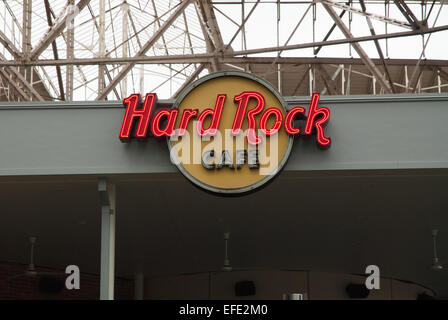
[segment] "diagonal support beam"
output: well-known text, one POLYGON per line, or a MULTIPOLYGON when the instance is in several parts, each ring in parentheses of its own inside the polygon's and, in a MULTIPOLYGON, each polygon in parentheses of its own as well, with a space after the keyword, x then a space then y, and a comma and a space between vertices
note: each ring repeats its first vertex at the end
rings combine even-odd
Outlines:
POLYGON ((212 6, 211 0, 196 0, 196 4, 200 15, 200 19, 205 28, 206 31, 210 39, 212 40, 214 48, 219 51, 222 51, 224 47, 224 44, 220 30, 218 25, 216 19, 212 6))
POLYGON ((252 14, 253 13, 260 2, 260 0, 257 0, 247 15, 244 19, 239 27, 231 39, 226 46, 225 49, 226 50, 232 47, 231 46, 231 45, 237 36, 245 27, 245 25, 252 14))
POLYGON ((369 17, 376 20, 398 26, 410 29, 412 29, 412 26, 408 23, 395 19, 390 18, 375 14, 363 11, 354 7, 338 2, 329 0, 319 0, 320 2, 325 3, 334 7, 337 7, 343 10, 349 11, 358 14, 369 17))
MULTIPOLYGON (((383 53, 380 45, 378 40, 376 39, 375 38, 374 42, 381 61, 388 80, 393 93, 395 93, 395 91, 392 79, 387 66, 385 62, 383 53)), ((367 22, 372 36, 376 35, 373 25, 370 18, 366 15, 366 20, 367 22)), ((360 3, 363 11, 366 12, 366 8, 364 0, 360 0, 360 3)))
MULTIPOLYGON (((21 73, 14 68, 12 67, 8 67, 4 69, 8 71, 13 75, 13 76, 17 78, 17 80, 21 82, 28 91, 39 101, 44 101, 44 99, 42 97, 35 89, 24 77, 21 73)), ((0 58, 3 58, 1 55, 0 58)))
POLYGON ((308 69, 304 72, 303 73, 301 78, 298 82, 296 86, 292 92, 291 95, 294 96, 302 85, 306 78, 307 78, 312 67, 310 64, 307 68, 308 69))
POLYGON ((172 98, 176 98, 180 92, 192 82, 196 79, 203 70, 205 68, 205 64, 201 64, 201 65, 197 67, 197 68, 183 83, 174 94, 172 97, 172 98))
MULTIPOLYGON (((60 66, 56 66, 56 71, 58 80, 59 90, 59 97, 61 100, 65 100, 64 85, 63 86, 62 74, 60 66)), ((49 0, 44 0, 45 9, 46 9, 47 22, 50 29, 53 25, 53 23, 51 15, 51 10, 49 0)), ((55 60, 59 60, 58 50, 56 41, 54 40, 52 43, 53 56, 55 60)))
MULTIPOLYGON (((319 69, 319 74, 321 78, 324 83, 326 89, 330 95, 334 95, 338 93, 338 89, 333 77, 330 77, 328 73, 325 69, 321 64, 316 64, 318 71, 319 69)), ((322 90, 321 94, 324 94, 324 90, 322 90)), ((340 68, 337 70, 340 71, 340 68)), ((337 77, 337 73, 335 73, 336 75, 337 77)))
POLYGON ((412 93, 418 92, 417 91, 419 86, 419 82, 423 73, 424 68, 422 68, 424 67, 419 65, 415 67, 417 68, 413 73, 417 74, 414 81, 411 84, 410 82, 410 86, 412 89, 412 93))
POLYGON ((9 40, 7 36, 0 30, 0 43, 7 49, 9 53, 15 57, 13 58, 19 58, 21 57, 21 53, 19 49, 15 46, 11 40, 9 40))
MULTIPOLYGON (((18 48, 14 45, 2 31, 0 31, 0 41, 8 51, 18 62, 19 66, 22 66, 22 54, 18 48)), ((37 70, 33 67, 32 69, 33 75, 37 81, 41 81, 41 78, 37 70)), ((13 85, 16 90, 24 99, 24 100, 28 100, 29 98, 26 94, 23 96, 24 91, 20 89, 21 90, 17 90, 17 87, 15 83, 13 85)), ((3 59, 4 60, 0 59, 0 64, 2 61, 6 61, 2 55, 3 59)), ((7 73, 4 69, 3 73, 7 75, 7 73)), ((49 95, 46 91, 44 95, 49 95)), ((9 72, 10 72, 10 69, 5 69, 9 72)), ((10 79, 8 78, 8 82, 10 82, 10 79)))
MULTIPOLYGON (((329 75, 323 65, 319 64, 320 70, 321 68, 320 73, 323 73, 325 76, 326 77, 324 81, 329 81, 329 83, 327 84, 331 85, 330 89, 331 89, 331 87, 334 92, 334 94, 338 94, 338 88, 337 84, 335 80, 343 69, 342 65, 338 67, 331 77, 329 75)), ((332 94, 331 91, 326 88, 324 88, 321 93, 322 95, 326 93, 327 89, 331 95, 332 94)))
MULTIPOLYGON (((337 26, 336 23, 334 23, 327 33, 323 39, 323 41, 327 41, 330 36, 336 27, 337 26)), ((314 55, 317 55, 322 48, 324 46, 318 46, 314 51, 314 55)), ((344 8, 343 10, 339 15, 340 18, 342 19, 342 18, 345 14, 347 12, 344 8)), ((352 0, 351 0, 347 2, 346 5, 350 6, 352 0)))
MULTIPOLYGON (((56 23, 51 27, 43 37, 33 49, 30 54, 30 60, 33 60, 40 56, 41 53, 59 36, 66 27, 68 22, 73 18, 66 9, 63 17, 58 19, 56 23)), ((76 5, 78 7, 79 13, 91 0, 80 0, 76 5)))
MULTIPOLYGON (((13 67, 6 67, 5 70, 12 74, 19 81, 23 84, 24 88, 30 92, 38 101, 45 101, 42 97, 36 90, 24 77, 20 72, 13 67)), ((6 57, 2 54, 0 52, 0 61, 2 60, 6 61, 6 57)))
MULTIPOLYGON (((380 72, 364 50, 362 48, 359 43, 355 42, 350 43, 358 54, 365 64, 367 68, 376 78, 387 93, 392 93, 392 90, 388 83, 385 80, 380 72)), ((353 39, 354 37, 350 31, 343 22, 332 7, 325 2, 322 2, 322 4, 326 10, 341 30, 347 39, 353 39)))
POLYGON ((414 30, 402 32, 396 32, 392 33, 380 34, 373 36, 365 36, 323 41, 317 42, 302 43, 283 46, 267 47, 235 51, 233 53, 234 56, 247 55, 257 54, 271 52, 300 49, 308 48, 312 48, 318 46, 329 46, 334 45, 352 43, 357 42, 371 41, 377 39, 389 39, 401 37, 405 37, 417 35, 428 34, 448 30, 448 25, 443 25, 441 26, 433 27, 422 30, 414 30))
POLYGON ((448 72, 445 71, 440 67, 433 66, 432 68, 433 72, 439 74, 444 80, 448 81, 448 72))
MULTIPOLYGON (((212 29, 212 25, 213 19, 210 23, 205 12, 204 4, 202 0, 195 0, 195 7, 198 18, 199 19, 202 32, 206 45, 207 53, 214 54, 218 49, 222 51, 222 47, 224 46, 222 38, 220 38, 221 34, 213 33, 212 29)), ((212 72, 220 71, 220 65, 218 61, 217 57, 214 57, 208 69, 212 72)), ((215 29, 219 31, 219 27, 218 29, 217 24, 215 29)))
POLYGON ((418 20, 406 3, 402 0, 394 0, 394 2, 400 11, 412 27, 414 31, 424 27, 424 24, 418 20))
MULTIPOLYGON (((143 46, 138 52, 135 56, 137 57, 144 56, 146 53, 163 34, 172 24, 191 2, 193 0, 184 0, 179 4, 177 8, 173 13, 156 32, 143 46)), ((104 100, 107 96, 118 84, 136 64, 135 62, 131 62, 123 67, 119 73, 104 89, 97 97, 96 100, 104 100)))
POLYGON ((14 90, 22 97, 24 101, 28 101, 29 99, 29 98, 25 92, 18 86, 17 82, 10 78, 10 75, 4 70, 0 68, 0 74, 2 77, 4 79, 13 86, 14 90))

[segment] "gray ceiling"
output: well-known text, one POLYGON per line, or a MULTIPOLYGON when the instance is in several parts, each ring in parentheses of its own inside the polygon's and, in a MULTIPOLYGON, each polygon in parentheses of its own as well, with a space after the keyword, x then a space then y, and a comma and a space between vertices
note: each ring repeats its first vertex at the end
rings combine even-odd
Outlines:
MULTIPOLYGON (((131 277, 135 271, 143 271, 148 275, 210 271, 219 270, 223 261, 223 231, 231 231, 230 260, 234 268, 286 268, 336 272, 362 273, 368 264, 378 264, 382 276, 415 281, 436 289, 440 295, 448 296, 448 271, 435 272, 430 269, 432 254, 431 228, 439 228, 439 256, 448 258, 448 221, 446 195, 448 188, 448 173, 441 170, 395 171, 283 172, 273 182, 262 190, 244 197, 222 198, 204 192, 193 186, 179 174, 128 176, 117 176, 117 238, 116 243, 117 275, 131 277)), ((0 180, 1 217, 0 222, 0 261, 28 262, 28 235, 37 235, 36 265, 62 268, 69 264, 78 264, 83 272, 99 273, 100 255, 100 211, 95 176, 72 177, 13 178, 0 180)))

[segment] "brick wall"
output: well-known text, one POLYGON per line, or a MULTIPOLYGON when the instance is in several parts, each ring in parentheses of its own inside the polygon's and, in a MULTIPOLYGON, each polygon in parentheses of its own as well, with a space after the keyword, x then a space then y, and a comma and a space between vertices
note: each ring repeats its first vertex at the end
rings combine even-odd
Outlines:
MULTIPOLYGON (((84 300, 99 299, 99 275, 82 273, 80 277, 80 290, 67 290, 65 287, 65 280, 68 275, 65 275, 64 270, 55 269, 40 267, 36 267, 36 272, 45 272, 58 273, 58 275, 51 275, 51 277, 60 279, 64 285, 63 289, 58 293, 42 293, 39 289, 39 280, 46 275, 42 275, 35 276, 25 275, 28 265, 5 262, 0 262, 0 300, 13 299, 35 299, 84 300)), ((129 279, 115 278, 115 299, 133 299, 134 293, 134 281, 129 279)))

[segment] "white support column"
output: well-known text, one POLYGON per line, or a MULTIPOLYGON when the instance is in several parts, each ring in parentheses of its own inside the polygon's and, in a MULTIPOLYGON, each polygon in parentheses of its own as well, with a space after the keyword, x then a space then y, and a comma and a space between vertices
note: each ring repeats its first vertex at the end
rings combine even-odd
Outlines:
POLYGON ((101 263, 100 286, 100 300, 114 300, 115 257, 115 228, 116 206, 116 194, 115 185, 109 182, 105 179, 101 178, 98 182, 98 187, 101 203, 101 263))
POLYGON ((372 78, 373 82, 372 81, 373 84, 373 94, 376 95, 376 78, 374 77, 372 78))
POLYGON ((349 65, 348 74, 347 84, 346 91, 346 95, 349 95, 351 90, 351 73, 352 65, 349 65))
POLYGON ((410 90, 409 89, 409 84, 408 69, 407 64, 404 68, 405 74, 405 83, 406 91, 410 90))
POLYGON ((309 72, 309 95, 311 96, 314 91, 313 83, 314 79, 313 74, 313 67, 314 66, 310 65, 309 72))

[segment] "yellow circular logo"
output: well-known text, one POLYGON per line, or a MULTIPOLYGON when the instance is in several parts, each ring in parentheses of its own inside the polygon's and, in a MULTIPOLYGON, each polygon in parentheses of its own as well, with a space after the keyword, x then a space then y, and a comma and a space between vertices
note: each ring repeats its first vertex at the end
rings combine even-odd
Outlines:
POLYGON ((209 191, 225 194, 233 194, 249 192, 261 186, 273 178, 284 166, 292 149, 293 137, 286 132, 282 125, 287 113, 286 104, 283 98, 269 82, 252 74, 228 71, 210 74, 196 81, 182 91, 176 100, 173 107, 178 110, 174 123, 166 125, 176 128, 168 139, 171 159, 185 176, 195 184, 209 191))

